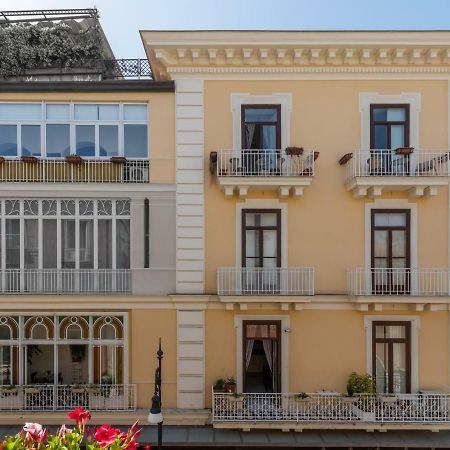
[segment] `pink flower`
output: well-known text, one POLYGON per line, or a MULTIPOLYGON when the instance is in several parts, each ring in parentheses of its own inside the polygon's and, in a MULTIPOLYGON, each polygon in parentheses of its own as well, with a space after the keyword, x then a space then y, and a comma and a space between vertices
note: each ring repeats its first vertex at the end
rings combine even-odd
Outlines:
POLYGON ((84 428, 85 424, 91 419, 91 415, 89 411, 85 411, 82 407, 79 407, 75 409, 75 410, 68 413, 68 417, 71 419, 75 420, 79 428, 84 428))
POLYGON ((144 450, 151 450, 151 445, 145 445, 144 448, 144 450))
POLYGON ((42 442, 45 440, 46 436, 46 431, 42 426, 41 424, 35 423, 25 423, 23 430, 25 433, 25 439, 32 439, 30 440, 42 442))
POLYGON ((94 440, 99 443, 101 447, 105 447, 112 444, 117 438, 121 439, 126 436, 117 428, 113 428, 109 425, 105 424, 95 429, 94 436, 94 440))
POLYGON ((65 435, 68 433, 72 433, 73 430, 69 428, 66 427, 64 423, 58 430, 57 429, 56 435, 61 438, 65 438, 65 435))

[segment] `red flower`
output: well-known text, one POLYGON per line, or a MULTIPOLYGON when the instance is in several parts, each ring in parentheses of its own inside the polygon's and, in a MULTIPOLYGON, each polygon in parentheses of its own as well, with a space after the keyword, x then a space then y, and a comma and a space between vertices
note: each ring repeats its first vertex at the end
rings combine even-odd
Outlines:
POLYGON ((30 439, 34 441, 44 442, 47 433, 45 429, 40 424, 36 423, 25 423, 23 430, 25 433, 25 437, 26 439, 30 439))
POLYGON ((89 411, 85 411, 82 407, 78 407, 73 411, 68 413, 68 417, 71 419, 75 420, 78 426, 83 425, 83 426, 91 419, 91 415, 89 411))
POLYGON ((113 428, 109 425, 105 424, 95 429, 94 436, 94 440, 99 443, 101 447, 105 447, 112 444, 116 439, 124 437, 123 433, 117 428, 113 428))
POLYGON ((145 445, 144 448, 144 450, 151 450, 151 445, 145 445))

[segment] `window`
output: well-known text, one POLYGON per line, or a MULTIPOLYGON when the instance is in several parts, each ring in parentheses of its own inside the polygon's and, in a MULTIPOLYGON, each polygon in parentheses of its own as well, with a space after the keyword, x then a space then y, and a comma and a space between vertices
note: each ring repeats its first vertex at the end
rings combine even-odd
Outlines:
POLYGON ((394 149, 409 146, 409 105, 372 105, 370 109, 371 133, 371 149, 394 149))
POLYGON ((281 149, 281 144, 280 120, 281 110, 281 105, 242 105, 242 149, 281 149))
POLYGON ((63 103, 0 103, 0 156, 9 157, 32 156, 52 158, 62 158, 74 153, 86 158, 109 158, 113 156, 123 156, 133 159, 145 159, 149 158, 148 137, 148 116, 146 104, 125 104, 115 103, 107 104, 63 103))
POLYGON ((410 281, 410 210, 377 210, 373 209, 371 212, 371 262, 373 277, 373 290, 375 294, 394 294, 409 293, 411 288, 410 281))
POLYGON ((378 393, 411 393, 411 326, 410 322, 378 322, 374 321, 372 324, 372 365, 378 393))
MULTIPOLYGON (((4 233, 5 242, 1 246, 1 257, 3 268, 12 269, 117 269, 130 269, 130 200, 94 200, 90 199, 68 200, 7 200, 0 202, 0 225, 4 233)), ((20 278, 13 273, 11 278, 16 281, 20 278)))

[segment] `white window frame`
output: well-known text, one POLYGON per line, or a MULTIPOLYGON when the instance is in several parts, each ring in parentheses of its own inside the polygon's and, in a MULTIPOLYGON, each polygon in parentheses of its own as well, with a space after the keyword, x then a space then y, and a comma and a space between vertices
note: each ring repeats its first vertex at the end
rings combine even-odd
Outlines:
POLYGON ((290 126, 292 107, 292 93, 275 93, 268 95, 254 95, 247 93, 231 93, 231 108, 233 124, 233 150, 242 150, 241 110, 242 105, 256 105, 260 104, 277 105, 281 105, 281 115, 280 119, 281 131, 281 149, 284 149, 290 145, 290 126))
POLYGON ((393 321, 397 321, 410 322, 411 326, 411 393, 417 393, 419 389, 419 338, 420 320, 419 316, 397 315, 364 315, 364 323, 366 343, 366 368, 368 374, 372 374, 372 323, 375 321, 384 321, 388 322, 393 321))
MULTIPOLYGON (((130 199, 87 199, 81 198, 59 199, 38 199, 30 198, 28 199, 10 199, 19 201, 20 211, 19 215, 7 215, 5 209, 5 200, 0 201, 0 209, 1 269, 6 270, 6 220, 11 219, 16 219, 20 221, 21 238, 20 247, 20 269, 25 269, 24 246, 24 221, 28 219, 38 220, 38 242, 39 253, 38 266, 35 270, 43 269, 43 221, 48 219, 57 221, 57 234, 56 238, 57 254, 57 267, 54 269, 61 269, 62 261, 62 250, 61 239, 62 227, 61 220, 75 220, 75 269, 80 269, 80 244, 79 240, 80 232, 80 220, 93 220, 93 269, 98 269, 98 220, 111 220, 111 234, 112 238, 111 247, 111 269, 116 269, 117 264, 116 257, 116 243, 117 239, 116 230, 116 221, 122 219, 130 221, 130 234, 131 232, 131 203, 130 199), (24 215, 24 200, 34 200, 38 201, 38 214, 34 215, 24 215), (52 200, 56 201, 57 211, 55 215, 43 215, 42 210, 42 205, 44 200, 52 200), (93 214, 87 215, 80 215, 79 210, 79 200, 93 201, 93 214), (61 201, 75 201, 75 215, 61 215, 61 201), (112 201, 112 213, 109 215, 98 215, 98 201, 112 201), (121 215, 117 214, 116 207, 116 200, 130 202, 130 213, 121 215)), ((130 267, 131 265, 131 235, 130 237, 130 267)))
POLYGON ((409 104, 409 120, 410 146, 419 149, 419 116, 421 109, 421 94, 412 92, 408 93, 394 94, 382 94, 371 92, 363 92, 359 94, 359 109, 361 116, 361 150, 370 150, 370 106, 378 104, 409 104))
MULTIPOLYGON (((21 125, 40 125, 41 154, 39 158, 62 160, 64 156, 47 158, 46 153, 46 125, 60 125, 65 124, 69 125, 70 155, 76 155, 76 134, 75 129, 76 125, 90 125, 95 127, 95 156, 83 157, 84 159, 103 159, 108 160, 111 156, 100 156, 99 129, 101 125, 116 125, 118 128, 118 152, 117 156, 125 156, 124 139, 124 131, 125 125, 147 125, 147 157, 129 157, 133 160, 148 160, 150 156, 150 130, 149 123, 150 109, 148 103, 138 102, 117 102, 113 103, 109 102, 39 102, 41 104, 41 121, 33 120, 0 120, 0 125, 15 125, 17 136, 17 154, 14 156, 5 156, 5 158, 12 159, 20 159, 22 155, 21 125), (111 120, 75 120, 75 105, 117 105, 119 108, 119 118, 111 120), (68 120, 46 119, 46 105, 68 105, 70 113, 68 120), (139 105, 146 106, 147 112, 145 120, 125 120, 124 115, 124 107, 129 105, 139 105)), ((38 102, 0 102, 3 104, 34 104, 38 102)))

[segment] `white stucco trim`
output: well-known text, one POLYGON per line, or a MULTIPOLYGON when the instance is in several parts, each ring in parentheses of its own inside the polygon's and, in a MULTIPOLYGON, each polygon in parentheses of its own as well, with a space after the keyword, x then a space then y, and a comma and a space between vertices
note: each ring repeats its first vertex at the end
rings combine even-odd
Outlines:
POLYGON ((366 343, 366 365, 368 374, 372 374, 372 322, 377 321, 403 321, 411 323, 411 393, 417 393, 419 389, 419 339, 420 319, 418 316, 400 315, 366 315, 364 318, 364 323, 366 343))
POLYGON ((419 148, 419 115, 421 108, 421 93, 403 93, 395 95, 391 94, 383 94, 367 92, 363 92, 359 94, 359 108, 361 115, 361 149, 366 150, 370 149, 370 104, 410 104, 410 124, 409 128, 410 132, 410 147, 419 148))
POLYGON ((411 268, 418 268, 418 255, 417 238, 418 234, 417 213, 417 203, 411 203, 406 199, 375 199, 373 202, 365 204, 365 269, 371 269, 371 209, 410 209, 410 242, 411 246, 410 253, 410 264, 411 268))
POLYGON ((242 371, 243 363, 243 321, 252 320, 281 321, 281 392, 285 393, 289 391, 289 349, 290 317, 287 315, 236 315, 234 318, 234 324, 236 331, 236 375, 237 391, 242 393, 243 387, 243 375, 242 371))
POLYGON ((231 93, 231 108, 233 124, 233 149, 242 149, 241 128, 241 106, 244 104, 270 104, 281 105, 281 148, 285 148, 290 145, 290 125, 292 106, 292 93, 275 93, 268 95, 254 95, 247 93, 231 93))
POLYGON ((287 218, 288 210, 288 205, 279 201, 278 199, 246 199, 245 202, 239 203, 236 204, 236 267, 242 267, 241 261, 242 253, 242 209, 279 209, 281 212, 281 268, 288 268, 288 216, 287 218))

